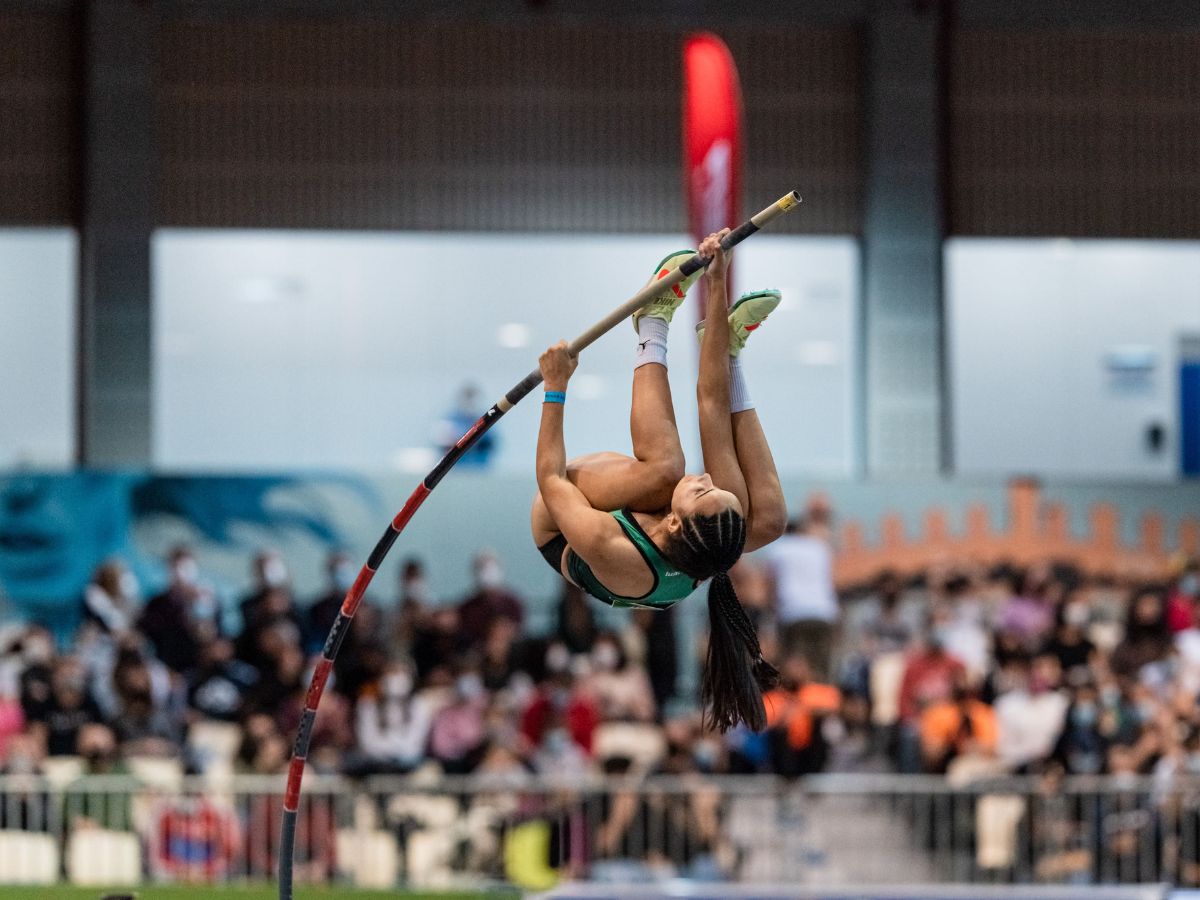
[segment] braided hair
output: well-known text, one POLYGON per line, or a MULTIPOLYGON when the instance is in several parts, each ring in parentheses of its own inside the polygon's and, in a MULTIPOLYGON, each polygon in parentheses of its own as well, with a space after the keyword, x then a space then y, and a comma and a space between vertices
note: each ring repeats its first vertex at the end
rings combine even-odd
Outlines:
POLYGON ((708 594, 710 629, 706 663, 701 685, 701 699, 707 710, 707 725, 723 732, 742 722, 757 732, 766 728, 766 714, 761 693, 778 684, 778 671, 763 658, 755 629, 737 597, 728 571, 742 554, 746 536, 746 519, 731 508, 714 515, 692 515, 682 520, 682 527, 668 537, 663 554, 682 571, 698 581, 711 578, 708 594))

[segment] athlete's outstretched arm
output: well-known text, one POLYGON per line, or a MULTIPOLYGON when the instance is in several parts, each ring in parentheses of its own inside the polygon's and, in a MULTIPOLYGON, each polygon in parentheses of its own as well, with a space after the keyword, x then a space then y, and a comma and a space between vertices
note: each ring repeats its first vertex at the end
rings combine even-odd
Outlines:
MULTIPOLYGON (((619 528, 612 516, 593 509, 586 496, 567 476, 565 445, 563 437, 564 403, 548 402, 543 404, 536 456, 536 475, 541 498, 559 531, 565 536, 572 549, 592 565, 607 555, 615 538, 619 537, 619 528)), ((562 341, 544 352, 539 360, 546 392, 566 392, 568 381, 578 362, 568 353, 566 342, 562 341)))
POLYGON ((727 314, 725 281, 728 262, 727 255, 718 242, 729 230, 726 229, 705 239, 699 249, 699 253, 712 259, 705 276, 706 320, 711 327, 706 327, 701 348, 697 392, 698 415, 704 466, 716 486, 729 491, 737 497, 748 522, 751 514, 750 499, 736 450, 730 413, 729 374, 728 365, 729 343, 728 329, 724 326, 727 314))

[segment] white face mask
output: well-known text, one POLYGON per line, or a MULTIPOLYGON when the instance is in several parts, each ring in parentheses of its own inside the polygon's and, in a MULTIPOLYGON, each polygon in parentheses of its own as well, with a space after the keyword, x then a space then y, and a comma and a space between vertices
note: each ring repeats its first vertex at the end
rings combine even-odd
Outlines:
POLYGON ((476 674, 467 674, 459 677, 456 683, 457 690, 461 697, 468 700, 473 700, 479 697, 483 694, 484 688, 480 676, 476 674))
POLYGON ((265 584, 269 587, 280 587, 286 583, 288 575, 286 566, 280 558, 276 557, 270 557, 264 563, 262 572, 265 584))
POLYGON ((391 673, 383 679, 383 695, 389 699, 398 699, 406 697, 410 693, 412 685, 411 676, 405 671, 391 673))
POLYGON ((486 589, 491 588, 497 588, 503 585, 504 579, 503 571, 498 561, 494 559, 488 559, 479 566, 477 573, 477 578, 479 586, 486 589))
POLYGON ((547 651, 545 663, 548 670, 553 673, 557 673, 565 671, 568 667, 570 663, 570 653, 564 645, 560 644, 554 644, 547 651))
POLYGON ((403 595, 405 599, 409 599, 422 604, 427 604, 431 602, 432 597, 426 580, 422 577, 418 576, 410 579, 403 585, 403 595))
POLYGON ((610 671, 615 669, 619 660, 619 654, 616 647, 608 643, 601 643, 594 648, 592 656, 595 667, 599 670, 606 671, 610 671))
POLYGON ((1064 610, 1064 622, 1069 625, 1079 627, 1087 625, 1090 618, 1090 613, 1086 604, 1080 603, 1071 603, 1066 606, 1064 610))
POLYGON ((199 574, 198 565, 195 559, 190 557, 183 557, 176 561, 173 568, 173 577, 179 583, 185 586, 192 586, 196 584, 199 574))

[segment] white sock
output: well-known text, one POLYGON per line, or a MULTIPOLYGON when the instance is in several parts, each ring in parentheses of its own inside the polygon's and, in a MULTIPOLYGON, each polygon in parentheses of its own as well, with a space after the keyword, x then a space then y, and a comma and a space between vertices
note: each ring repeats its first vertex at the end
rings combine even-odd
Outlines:
POLYGON ((644 316, 639 321, 639 330, 635 369, 644 365, 652 363, 662 364, 666 368, 668 329, 668 323, 664 320, 659 318, 644 316))
POLYGON ((740 356, 731 356, 729 362, 730 384, 730 413, 735 413, 753 409, 754 404, 749 394, 741 368, 740 356))

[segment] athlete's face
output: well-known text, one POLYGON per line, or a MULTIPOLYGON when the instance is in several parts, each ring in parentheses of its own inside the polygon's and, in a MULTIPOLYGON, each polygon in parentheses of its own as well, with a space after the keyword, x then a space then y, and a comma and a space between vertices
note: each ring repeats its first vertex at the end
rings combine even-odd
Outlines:
POLYGON ((677 485, 672 498, 671 509, 682 520, 694 515, 715 515, 731 508, 742 514, 740 504, 735 495, 730 492, 715 487, 710 476, 706 473, 699 475, 687 475, 677 485))

